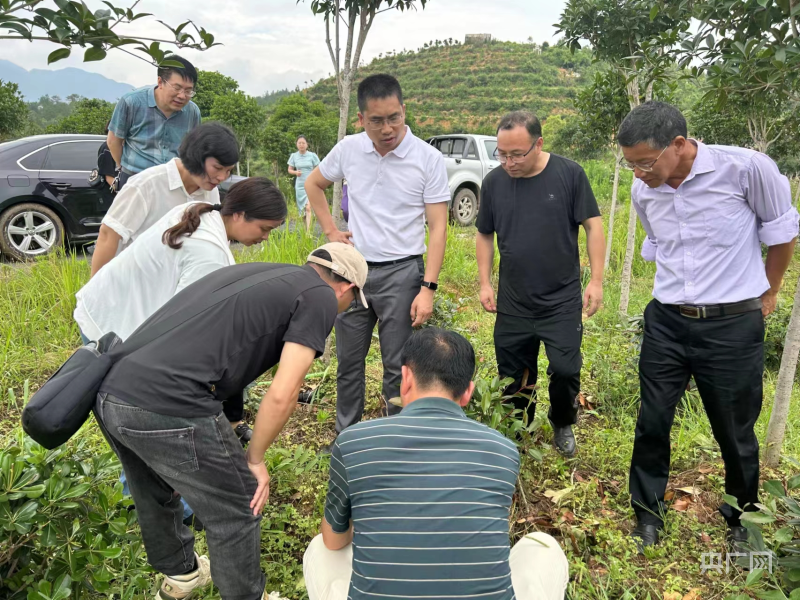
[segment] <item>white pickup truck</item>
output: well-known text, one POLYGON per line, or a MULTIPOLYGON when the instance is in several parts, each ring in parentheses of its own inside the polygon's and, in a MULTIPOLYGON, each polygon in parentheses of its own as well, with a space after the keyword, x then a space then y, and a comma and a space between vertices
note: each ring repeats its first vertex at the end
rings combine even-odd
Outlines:
POLYGON ((426 141, 441 151, 445 159, 451 196, 450 210, 453 222, 463 226, 471 225, 476 219, 480 200, 480 191, 483 179, 492 169, 497 168, 500 164, 493 156, 497 143, 495 136, 464 134, 449 134, 431 137, 426 141))

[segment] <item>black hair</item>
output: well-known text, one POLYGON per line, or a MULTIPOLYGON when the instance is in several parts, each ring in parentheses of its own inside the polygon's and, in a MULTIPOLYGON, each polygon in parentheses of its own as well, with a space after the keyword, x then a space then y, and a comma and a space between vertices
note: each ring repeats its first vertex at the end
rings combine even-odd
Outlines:
POLYGON ((256 220, 283 221, 286 217, 288 211, 285 199, 278 187, 269 179, 261 177, 251 177, 238 182, 231 187, 221 204, 196 203, 187 208, 180 222, 165 232, 162 237, 162 242, 174 249, 180 249, 182 245, 181 237, 192 235, 200 225, 200 216, 212 210, 218 210, 222 216, 243 213, 245 220, 250 221, 256 220))
POLYGON ((631 110, 622 122, 617 137, 619 145, 623 147, 632 147, 645 142, 654 150, 661 150, 669 146, 674 139, 679 136, 686 138, 688 133, 686 120, 680 111, 672 105, 658 101, 649 101, 631 110))
MULTIPOLYGON (((333 283, 353 283, 333 271, 328 267, 314 263, 309 262, 308 265, 313 265, 321 270, 326 278, 333 283)), ((322 249, 318 249, 312 252, 312 256, 316 257, 329 262, 333 262, 331 255, 327 250, 322 249)))
POLYGON ((475 353, 473 347, 467 339, 455 332, 435 327, 427 327, 413 333, 402 347, 401 364, 411 370, 420 388, 442 387, 450 393, 453 399, 458 399, 468 388, 476 369, 475 353))
POLYGON ((308 141, 305 135, 301 134, 302 135, 298 135, 296 139, 296 142, 300 140, 301 139, 305 140, 307 143, 308 141))
POLYGON ((187 79, 196 85, 198 80, 198 74, 194 66, 187 60, 175 54, 171 54, 166 56, 165 55, 165 60, 183 64, 183 68, 174 67, 170 66, 158 67, 157 74, 160 77, 165 81, 169 80, 170 76, 174 73, 180 75, 183 79, 187 79))
POLYGON ((216 122, 207 122, 193 129, 185 135, 180 146, 178 154, 183 166, 192 174, 198 176, 206 174, 205 164, 206 158, 214 158, 222 165, 228 167, 236 164, 239 160, 239 149, 238 142, 234 134, 228 127, 216 122))
POLYGON ((376 74, 367 77, 358 84, 357 96, 357 100, 359 111, 363 113, 366 109, 368 100, 389 98, 393 96, 396 97, 401 105, 403 104, 403 94, 398 80, 393 76, 386 74, 376 74))
POLYGON ((519 126, 524 126, 528 132, 531 138, 535 141, 542 137, 542 126, 540 121, 536 115, 531 112, 519 110, 521 111, 514 111, 503 116, 497 128, 497 134, 501 130, 511 130, 519 126))

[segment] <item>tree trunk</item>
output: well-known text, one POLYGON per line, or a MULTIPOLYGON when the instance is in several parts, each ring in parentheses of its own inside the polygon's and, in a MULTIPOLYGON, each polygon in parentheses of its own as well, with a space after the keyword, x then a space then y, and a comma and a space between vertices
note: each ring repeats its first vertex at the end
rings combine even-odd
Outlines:
POLYGON ((796 206, 800 205, 800 175, 798 175, 796 179, 796 184, 797 186, 796 191, 795 206, 796 206))
MULTIPOLYGON (((349 108, 352 84, 352 76, 350 71, 342 72, 339 88, 340 93, 339 100, 339 122, 337 136, 337 142, 342 140, 345 136, 349 119, 349 108)), ((341 205, 342 201, 342 181, 337 181, 334 185, 333 193, 332 212, 333 217, 338 229, 343 230, 347 230, 347 225, 344 221, 341 205)))
POLYGON ((250 158, 249 153, 248 153, 246 161, 246 171, 247 177, 250 177, 250 158))
POLYGON ((794 297, 794 303, 784 345, 771 415, 766 436, 765 465, 772 467, 777 467, 780 457, 790 405, 791 396, 800 349, 800 280, 799 278, 794 297))
POLYGON ((615 162, 615 168, 612 192, 612 201, 609 216, 608 233, 606 243, 606 253, 605 257, 604 270, 607 270, 609 266, 611 251, 613 243, 614 223, 615 214, 618 196, 620 170, 621 168, 620 163, 621 153, 618 147, 614 150, 615 162))
POLYGON ((630 296, 630 292, 632 273, 632 265, 634 257, 635 245, 635 238, 637 219, 637 215, 633 205, 633 199, 630 203, 626 252, 622 272, 620 296, 620 313, 627 315, 630 296))

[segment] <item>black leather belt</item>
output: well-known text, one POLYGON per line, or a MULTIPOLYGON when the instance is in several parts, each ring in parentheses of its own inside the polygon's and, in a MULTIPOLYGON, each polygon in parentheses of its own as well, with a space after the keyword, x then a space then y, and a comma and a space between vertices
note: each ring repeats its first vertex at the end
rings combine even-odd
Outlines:
POLYGON ((400 264, 421 258, 421 255, 412 255, 414 256, 409 256, 395 260, 390 261, 378 262, 373 262, 367 261, 368 267, 379 267, 395 265, 400 264))
POLYGON ((667 308, 679 313, 684 317, 696 319, 729 316, 759 310, 763 307, 760 297, 739 302, 713 305, 698 306, 694 305, 682 305, 662 304, 667 308))

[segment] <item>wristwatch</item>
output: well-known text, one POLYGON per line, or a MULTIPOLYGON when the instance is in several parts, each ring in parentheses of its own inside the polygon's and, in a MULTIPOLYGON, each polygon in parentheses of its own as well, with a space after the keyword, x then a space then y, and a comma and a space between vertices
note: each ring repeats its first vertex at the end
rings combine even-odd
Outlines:
POLYGON ((438 284, 433 282, 423 281, 421 284, 422 288, 423 287, 429 288, 432 291, 436 291, 438 288, 438 284))

